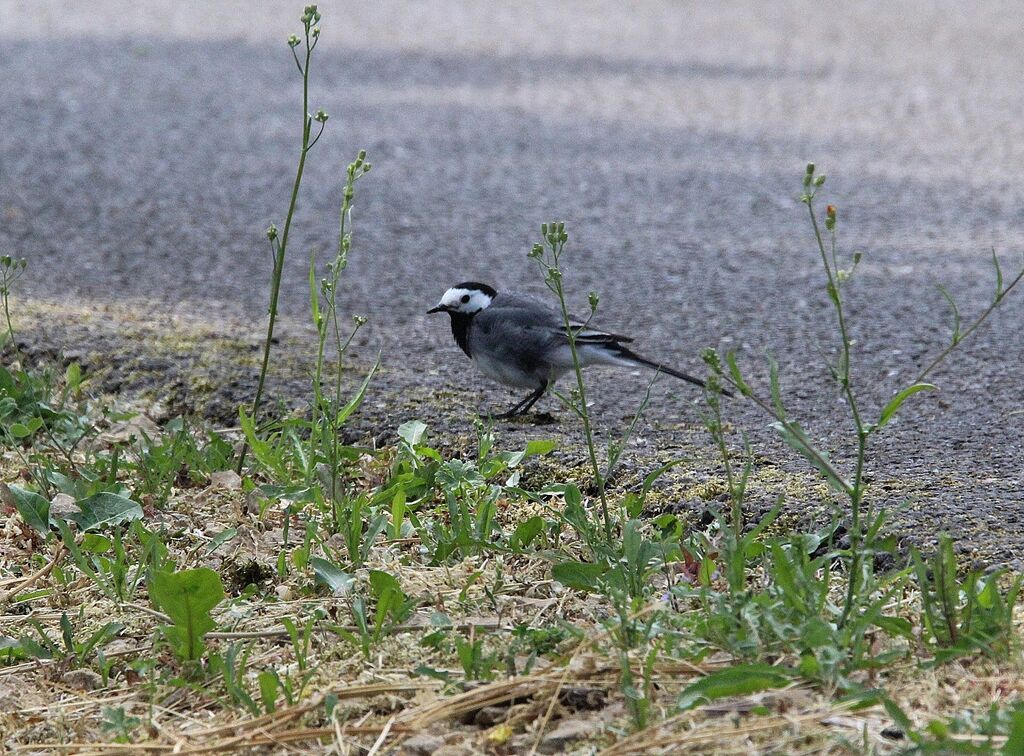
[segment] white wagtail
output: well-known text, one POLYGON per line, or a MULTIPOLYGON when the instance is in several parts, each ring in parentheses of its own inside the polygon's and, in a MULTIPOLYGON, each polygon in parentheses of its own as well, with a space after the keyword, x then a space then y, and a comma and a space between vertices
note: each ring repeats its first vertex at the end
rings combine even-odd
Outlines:
MULTIPOLYGON (((463 282, 447 290, 438 304, 427 313, 447 312, 450 316, 452 332, 456 342, 484 375, 505 385, 532 390, 529 395, 506 412, 492 417, 502 420, 526 412, 560 376, 573 369, 572 357, 564 322, 559 312, 534 299, 506 292, 500 293, 490 286, 476 282, 463 282)), ((582 366, 603 365, 650 368, 703 387, 702 380, 640 356, 625 346, 632 338, 601 331, 577 322, 572 324, 578 357, 582 366)))

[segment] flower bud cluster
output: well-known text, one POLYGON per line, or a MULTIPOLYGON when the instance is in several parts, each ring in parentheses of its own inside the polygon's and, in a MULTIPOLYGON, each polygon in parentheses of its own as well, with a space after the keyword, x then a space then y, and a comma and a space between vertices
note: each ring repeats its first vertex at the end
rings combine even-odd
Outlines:
POLYGON ((0 256, 0 266, 6 271, 16 271, 23 270, 27 267, 27 262, 25 258, 15 258, 9 255, 0 256))
POLYGON ((722 374, 722 363, 719 353, 714 348, 708 347, 703 350, 701 354, 702 359, 715 374, 722 374))
POLYGON ((547 242, 553 246, 559 244, 564 244, 568 239, 568 235, 564 230, 564 223, 560 222, 553 222, 551 223, 545 223, 541 225, 541 233, 547 242))

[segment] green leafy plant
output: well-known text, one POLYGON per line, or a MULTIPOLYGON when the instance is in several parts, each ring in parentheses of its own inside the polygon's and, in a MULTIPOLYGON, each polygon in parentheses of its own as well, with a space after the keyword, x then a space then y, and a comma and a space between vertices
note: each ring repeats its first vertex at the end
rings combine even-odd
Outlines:
POLYGON ((921 731, 909 730, 910 737, 921 753, 1012 754, 1024 752, 1024 703, 1014 702, 1004 706, 994 703, 985 711, 964 710, 948 720, 933 719, 921 731))
POLYGON ((684 710, 725 697, 744 695, 787 686, 797 677, 794 672, 783 667, 765 664, 741 664, 731 666, 712 673, 686 687, 680 695, 677 705, 684 710))
POLYGON ((367 160, 365 150, 361 150, 347 169, 339 220, 339 242, 335 258, 327 265, 327 275, 317 284, 315 257, 311 259, 309 273, 310 301, 312 319, 318 335, 318 346, 313 379, 313 402, 311 412, 310 446, 311 456, 316 457, 319 448, 322 452, 327 480, 326 498, 334 503, 339 497, 338 483, 340 458, 339 453, 339 429, 361 402, 368 384, 379 365, 379 361, 370 371, 359 390, 346 404, 342 405, 342 361, 348 348, 359 329, 367 320, 360 315, 354 318, 354 326, 346 336, 343 332, 339 320, 337 296, 341 274, 347 266, 352 240, 351 224, 356 182, 372 169, 367 160), (326 344, 330 333, 333 337, 333 344, 336 360, 331 395, 324 395, 322 383, 325 366, 326 344))
POLYGON ((16 485, 0 484, 9 493, 17 511, 25 523, 44 536, 48 535, 51 522, 49 514, 51 504, 49 500, 35 492, 28 490, 16 485))
POLYGON ((335 513, 335 526, 343 537, 349 562, 355 567, 362 566, 369 558, 379 535, 387 528, 388 519, 386 514, 370 506, 367 496, 360 494, 347 501, 343 507, 339 507, 335 513))
POLYGON ((82 639, 78 638, 72 623, 66 612, 62 612, 59 623, 60 633, 59 640, 52 637, 38 620, 31 620, 31 624, 36 633, 36 638, 23 634, 16 642, 12 639, 0 637, 0 648, 7 652, 8 660, 27 658, 64 661, 77 668, 90 666, 94 656, 105 685, 110 669, 110 663, 103 654, 102 648, 118 637, 125 627, 121 622, 108 622, 82 639))
MULTIPOLYGON (((580 420, 595 486, 600 503, 605 539, 610 543, 613 537, 613 526, 606 491, 608 477, 599 462, 594 434, 586 394, 586 386, 577 349, 577 335, 587 324, 575 323, 569 312, 563 283, 562 258, 569 237, 562 222, 552 222, 541 225, 542 243, 534 244, 529 256, 536 261, 542 272, 545 284, 557 299, 572 359, 576 383, 568 396, 555 392, 562 401, 580 420)), ((590 315, 587 322, 596 312, 599 301, 598 295, 591 291, 588 296, 590 315)), ((610 474, 612 461, 610 455, 608 470, 610 474)))
POLYGON ((112 736, 115 743, 132 743, 132 733, 142 725, 142 719, 128 715, 123 707, 117 707, 103 706, 103 721, 101 725, 102 731, 112 736))
POLYGON ((205 440, 201 439, 200 433, 183 418, 179 417, 168 422, 164 429, 166 435, 158 439, 151 439, 145 436, 136 442, 134 460, 126 466, 135 473, 136 484, 133 491, 134 497, 153 496, 157 505, 166 502, 175 486, 202 485, 207 481, 211 473, 229 469, 233 460, 233 450, 231 444, 214 431, 207 431, 205 440))
MULTIPOLYGON (((0 366, 0 443, 16 452, 27 466, 35 472, 37 466, 32 464, 23 450, 38 450, 43 454, 52 451, 66 469, 79 473, 81 468, 74 455, 84 441, 96 432, 96 425, 85 406, 71 404, 71 397, 77 395, 82 380, 80 368, 74 363, 66 368, 62 385, 52 368, 45 367, 35 370, 10 370, 0 366)), ((38 474, 34 474, 36 481, 45 492, 49 484, 38 474)))
POLYGON ((533 496, 518 487, 520 467, 525 459, 549 453, 555 448, 554 442, 535 440, 518 452, 496 452, 490 431, 481 426, 476 460, 444 459, 438 451, 425 443, 427 426, 418 420, 402 424, 398 431, 401 442, 389 484, 375 500, 381 503, 391 502, 392 528, 400 533, 402 522, 406 516, 435 564, 454 558, 473 555, 494 547, 521 550, 544 530, 543 519, 520 524, 509 539, 496 522, 498 499, 527 499, 533 496), (442 517, 431 507, 440 498, 442 517))
POLYGON ((273 712, 276 708, 276 701, 280 685, 280 679, 274 670, 264 670, 257 674, 254 686, 248 673, 252 652, 254 648, 253 643, 243 644, 231 643, 223 653, 211 652, 209 656, 208 670, 210 678, 218 679, 223 685, 228 698, 232 704, 245 710, 254 717, 273 712))
POLYGON ((360 648, 364 656, 368 659, 373 645, 379 642, 381 638, 406 620, 411 614, 416 605, 415 600, 411 599, 403 592, 397 579, 388 573, 378 570, 371 570, 369 575, 371 596, 375 602, 375 607, 371 614, 365 599, 359 596, 352 601, 352 615, 356 632, 338 626, 334 626, 334 631, 360 648))
POLYGON ((997 571, 985 577, 977 571, 969 571, 962 579, 958 578, 958 567, 952 540, 948 535, 942 535, 935 553, 930 560, 925 560, 916 548, 912 552, 914 572, 921 595, 923 626, 926 632, 925 638, 939 662, 958 655, 979 650, 993 657, 1004 657, 1018 645, 1014 619, 1014 611, 1024 578, 1021 574, 1013 578, 1005 592, 999 584, 1005 573, 997 571))
POLYGON ((487 681, 493 679, 496 672, 502 667, 502 660, 500 655, 497 651, 489 650, 485 638, 472 636, 466 638, 456 633, 453 642, 456 654, 463 671, 465 680, 480 680, 487 681))
POLYGON ((179 572, 161 570, 154 572, 149 582, 149 595, 154 604, 168 616, 173 624, 161 628, 171 647, 179 658, 185 661, 197 661, 205 650, 205 635, 216 626, 209 612, 222 601, 225 595, 221 579, 217 573, 207 568, 198 568, 179 572))
POLYGON ((84 575, 107 597, 120 604, 131 601, 138 589, 152 572, 164 568, 168 557, 167 548, 158 535, 150 531, 139 521, 135 519, 126 529, 119 525, 114 525, 109 536, 93 532, 87 532, 76 538, 64 521, 57 524, 73 565, 84 575))
MULTIPOLYGON (((825 277, 826 293, 835 313, 839 342, 837 360, 828 364, 831 374, 849 410, 855 435, 855 454, 852 473, 841 471, 823 450, 813 442, 799 422, 789 417, 781 392, 776 361, 769 356, 769 398, 762 397, 743 376, 734 354, 728 353, 724 361, 714 349, 705 350, 704 358, 715 379, 729 385, 773 418, 773 427, 787 444, 807 460, 848 505, 850 547, 839 556, 847 562, 847 589, 839 624, 845 624, 857 610, 863 610, 860 600, 873 594, 875 587, 873 565, 875 545, 868 539, 880 531, 877 518, 865 504, 865 467, 870 439, 887 425, 906 400, 918 393, 936 388, 925 380, 957 347, 985 321, 1024 277, 1024 269, 1006 284, 997 258, 993 256, 996 278, 995 293, 989 306, 966 330, 960 331, 958 311, 951 343, 879 411, 877 421, 871 422, 859 401, 852 372, 853 344, 843 293, 861 258, 859 252, 853 255, 847 268, 840 267, 837 246, 837 211, 834 205, 827 205, 822 229, 814 204, 826 176, 817 174, 812 162, 805 171, 801 201, 806 206, 825 277)), ((736 486, 730 475, 730 490, 736 486)))

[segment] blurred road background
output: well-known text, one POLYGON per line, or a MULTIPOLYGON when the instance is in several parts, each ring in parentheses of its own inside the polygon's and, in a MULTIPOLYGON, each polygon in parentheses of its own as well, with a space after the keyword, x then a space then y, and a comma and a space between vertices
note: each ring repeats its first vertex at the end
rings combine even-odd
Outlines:
MULTIPOLYGON (((299 324, 305 314, 308 254, 332 255, 344 167, 362 147, 375 168, 358 186, 354 245, 344 287, 345 310, 371 317, 359 349, 366 359, 382 348, 387 372, 376 385, 378 407, 395 393, 453 388, 451 413, 465 430, 467 409, 510 402, 511 396, 470 373, 444 322, 422 315, 447 286, 467 278, 526 289, 540 280, 526 255, 544 219, 564 219, 571 233, 566 277, 580 311, 590 288, 602 293, 600 324, 640 335, 638 350, 694 371, 706 344, 736 349, 755 377, 763 374, 763 350, 779 353, 786 387, 815 437, 839 443, 848 427, 818 350, 832 351, 832 320, 806 215, 796 198, 807 160, 829 175, 824 195, 839 208, 841 245, 865 254, 849 296, 859 360, 856 373, 869 407, 877 408, 948 338, 951 316, 935 284, 947 284, 967 318, 984 308, 993 288, 990 255, 995 248, 1008 270, 1020 267, 1024 250, 1024 49, 1014 3, 907 2, 821 3, 571 2, 457 3, 421 2, 321 3, 323 35, 313 62, 311 104, 332 116, 307 170, 286 273, 281 309, 299 324)), ((300 29, 301 3, 101 2, 0 2, 0 204, 3 252, 30 258, 26 289, 33 298, 81 308, 117 301, 161 315, 188 312, 255 339, 264 327, 268 223, 282 224, 294 170, 301 119, 300 80, 284 40, 300 29)), ((870 461, 893 485, 893 504, 914 491, 913 522, 973 538, 978 550, 1010 561, 1024 536, 1023 291, 936 378, 944 391, 913 403, 870 461)), ((675 428, 699 426, 693 391, 661 382, 641 436, 667 445, 675 428)), ((613 426, 626 416, 646 384, 643 377, 607 372, 595 376, 595 410, 613 426)), ((765 419, 737 404, 740 427, 763 428, 765 419)))

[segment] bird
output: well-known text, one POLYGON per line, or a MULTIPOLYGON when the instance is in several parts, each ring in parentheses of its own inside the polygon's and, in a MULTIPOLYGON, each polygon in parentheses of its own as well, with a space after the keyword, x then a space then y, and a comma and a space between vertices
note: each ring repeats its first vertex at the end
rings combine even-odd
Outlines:
MULTIPOLYGON (((437 305, 428 310, 427 314, 448 313, 455 342, 485 376, 513 388, 529 389, 531 393, 504 413, 487 416, 491 419, 508 419, 527 412, 561 376, 574 369, 565 321, 559 311, 534 298, 511 292, 499 292, 489 285, 469 280, 447 289, 437 305)), ((589 327, 589 323, 570 320, 578 358, 582 367, 597 365, 650 368, 701 387, 706 385, 703 380, 639 355, 626 346, 633 338, 589 327)))

